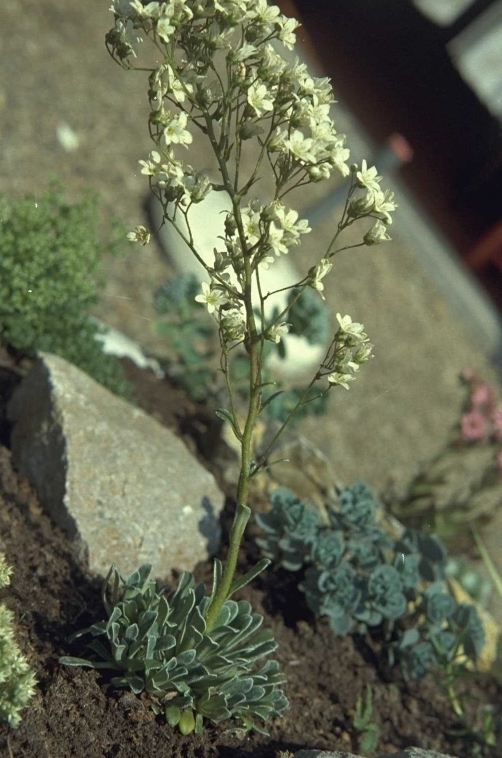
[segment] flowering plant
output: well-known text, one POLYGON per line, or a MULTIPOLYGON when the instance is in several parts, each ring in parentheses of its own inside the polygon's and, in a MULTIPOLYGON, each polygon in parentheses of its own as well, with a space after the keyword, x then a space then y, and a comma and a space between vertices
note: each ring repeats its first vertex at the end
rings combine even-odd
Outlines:
MULTIPOLYGON (((382 190, 376 168, 365 164, 349 166, 345 135, 338 133, 330 116, 333 93, 328 79, 312 77, 297 59, 289 66, 278 50, 293 48, 298 22, 262 0, 168 0, 163 2, 140 0, 113 0, 114 26, 105 37, 108 51, 119 65, 148 72, 149 128, 154 148, 140 165, 164 211, 164 223, 171 223, 208 275, 195 299, 205 305, 217 324, 221 349, 221 368, 228 389, 229 407, 218 414, 229 422, 242 450, 236 509, 225 566, 216 560, 213 591, 203 606, 205 636, 216 631, 231 595, 258 574, 270 562, 264 559, 242 579, 234 580, 239 546, 251 512, 247 504, 251 478, 265 467, 270 449, 296 411, 311 398, 310 388, 324 379, 324 392, 337 384, 348 389, 360 366, 371 358, 372 347, 362 324, 353 322, 350 316, 337 314, 338 326, 318 370, 260 459, 252 461, 252 434, 258 415, 276 398, 277 392, 265 397, 267 383, 262 376, 266 343, 279 346, 291 327, 288 314, 308 286, 323 296, 325 277, 330 273, 336 253, 340 233, 359 219, 372 220, 359 245, 374 245, 388 238, 387 231, 395 205, 392 192, 382 190), (279 257, 300 244, 302 237, 311 231, 306 220, 284 203, 291 190, 328 179, 335 172, 351 178, 343 213, 326 253, 293 286, 265 292, 261 274, 279 257), (190 207, 205 200, 209 192, 225 192, 230 203, 212 259, 208 262, 196 247, 190 223, 190 207), (179 154, 193 142, 193 129, 206 137, 218 165, 218 180, 184 163, 179 154), (246 354, 249 368, 247 409, 243 423, 237 415, 229 365, 230 354, 239 349, 246 354), (153 42, 156 58, 154 66, 135 66, 138 49, 145 36, 153 42), (263 170, 271 174, 275 186, 270 198, 251 196, 263 170), (270 297, 285 290, 295 292, 281 311, 269 311, 270 297)), ((145 245, 151 233, 141 225, 127 236, 145 245)))

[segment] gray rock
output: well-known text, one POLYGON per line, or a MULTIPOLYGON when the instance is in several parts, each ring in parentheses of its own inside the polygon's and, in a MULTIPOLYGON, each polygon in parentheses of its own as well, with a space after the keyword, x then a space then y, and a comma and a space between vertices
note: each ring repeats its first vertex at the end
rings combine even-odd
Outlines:
POLYGON ((127 575, 144 563, 152 563, 155 576, 166 576, 172 568, 191 570, 199 560, 204 560, 218 549, 220 537, 218 517, 224 502, 224 497, 211 474, 202 467, 179 438, 141 410, 113 395, 83 372, 56 355, 42 354, 14 395, 8 409, 9 417, 14 423, 12 438, 12 458, 15 468, 32 483, 51 518, 74 540, 78 557, 86 557, 93 572, 105 576, 111 563, 115 563, 123 575, 127 575))
MULTIPOLYGON (((435 751, 430 751, 415 747, 412 747, 397 753, 390 753, 380 754, 377 758, 452 758, 452 756, 441 754, 435 751)), ((294 754, 293 758, 362 758, 351 753, 340 751, 302 750, 294 754)))

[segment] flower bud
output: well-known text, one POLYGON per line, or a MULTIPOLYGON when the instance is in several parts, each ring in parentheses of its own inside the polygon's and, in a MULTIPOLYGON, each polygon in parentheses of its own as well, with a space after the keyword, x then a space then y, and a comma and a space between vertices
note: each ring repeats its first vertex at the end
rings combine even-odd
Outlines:
POLYGON ((224 225, 225 229, 225 235, 230 238, 236 233, 237 227, 234 216, 230 213, 228 213, 225 219, 224 225))
POLYGON ((239 341, 243 339, 246 329, 246 325, 244 317, 241 311, 235 307, 222 312, 220 325, 225 341, 239 341))
POLYGON ((384 241, 390 241, 391 237, 387 233, 387 227, 381 220, 377 220, 371 229, 364 235, 363 240, 365 245, 370 246, 374 245, 379 244, 384 241))

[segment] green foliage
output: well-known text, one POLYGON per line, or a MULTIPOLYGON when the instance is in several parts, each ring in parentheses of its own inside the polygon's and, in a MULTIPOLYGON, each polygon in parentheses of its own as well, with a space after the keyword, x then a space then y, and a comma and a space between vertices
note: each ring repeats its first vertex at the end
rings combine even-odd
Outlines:
POLYGON ((375 751, 378 743, 379 735, 379 726, 371 721, 373 710, 373 694, 371 686, 367 685, 364 694, 356 701, 356 711, 353 720, 354 729, 359 732, 358 749, 362 754, 370 754, 375 751))
MULTIPOLYGON (((202 583, 195 585, 193 576, 187 572, 181 573, 176 591, 166 597, 149 577, 151 566, 144 565, 124 580, 113 565, 103 586, 103 600, 108 619, 75 634, 73 638, 89 633, 94 638, 105 637, 105 642, 95 639, 87 645, 101 660, 97 661, 68 657, 60 659, 63 664, 119 671, 111 682, 118 687, 128 687, 136 694, 145 693, 155 713, 163 712, 168 723, 179 728, 183 734, 201 730, 205 719, 216 723, 229 719, 237 719, 243 727, 261 729, 254 719, 264 720, 280 714, 287 706, 287 700, 278 687, 284 680, 275 661, 268 661, 256 669, 255 664, 277 648, 271 632, 260 629, 263 619, 259 614, 253 613, 249 602, 228 600, 222 605, 210 632, 207 628, 205 616, 210 600, 202 583), (111 578, 111 594, 108 600, 107 587, 111 578)), ((239 588, 256 575, 258 568, 240 581, 239 588)), ((221 564, 216 561, 215 586, 221 571, 221 564)))
POLYGON ((452 595, 445 591, 441 583, 433 583, 425 591, 413 615, 416 625, 406 630, 396 644, 400 664, 406 676, 415 679, 421 679, 433 665, 443 670, 445 685, 450 685, 466 670, 468 663, 477 659, 485 643, 485 633, 475 607, 465 603, 457 604, 452 595))
MULTIPOLYGON (((0 720, 6 720, 11 727, 17 727, 21 719, 20 711, 27 706, 28 702, 34 693, 35 678, 26 659, 22 654, 14 638, 14 615, 4 604, 0 604, 0 720)), ((0 589, 9 584, 11 569, 6 565, 4 556, 0 553, 0 589)))
POLYGON ((192 273, 178 275, 166 281, 154 294, 154 304, 157 311, 165 317, 154 322, 154 328, 157 334, 165 335, 177 366, 177 370, 171 374, 187 391, 197 401, 207 401, 214 392, 214 371, 211 367, 211 361, 214 362, 215 352, 209 345, 216 338, 216 330, 203 306, 194 300, 201 287, 199 279, 192 273))
POLYGON ((369 488, 360 481, 338 492, 337 506, 327 505, 327 523, 321 521, 317 511, 284 487, 273 492, 271 512, 255 516, 265 535, 257 540, 265 557, 278 561, 288 570, 303 571, 300 589, 305 593, 308 605, 317 615, 326 616, 336 634, 365 633, 373 627, 383 626, 390 660, 399 662, 407 676, 420 679, 433 666, 439 666, 448 677, 462 673, 458 667, 451 673, 461 650, 467 661, 475 661, 484 645, 484 631, 474 606, 458 604, 443 584, 447 554, 438 539, 408 528, 395 540, 376 520, 378 502, 369 488), (406 627, 400 623, 406 618, 406 627))
MULTIPOLYGON (((319 296, 319 294, 308 288, 304 288, 300 296, 292 306, 288 312, 287 316, 288 320, 291 324, 290 333, 295 335, 302 336, 312 345, 318 344, 322 345, 328 342, 330 335, 330 328, 327 308, 319 296)), ((292 289, 288 297, 288 306, 293 302, 298 293, 298 289, 292 289)))
MULTIPOLYGON (((97 198, 87 190, 80 201, 70 206, 63 198, 61 185, 54 183, 41 195, 12 199, 0 196, 0 342, 33 357, 37 351, 53 352, 72 362, 114 392, 127 395, 129 390, 116 359, 105 354, 94 338, 99 329, 87 320, 87 309, 97 301, 97 291, 103 284, 100 262, 104 248, 98 233, 97 198)), ((107 249, 117 253, 118 242, 112 233, 104 244, 107 249)))

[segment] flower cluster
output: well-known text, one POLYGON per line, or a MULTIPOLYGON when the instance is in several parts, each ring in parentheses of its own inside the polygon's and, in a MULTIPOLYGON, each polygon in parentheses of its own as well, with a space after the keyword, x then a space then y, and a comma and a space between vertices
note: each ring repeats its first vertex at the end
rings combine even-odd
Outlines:
MULTIPOLYGON (((460 425, 460 440, 467 443, 484 442, 494 443, 502 441, 502 405, 497 404, 494 387, 487 382, 478 374, 469 369, 465 369, 462 373, 461 378, 466 383, 469 393, 465 408, 462 414, 460 425)), ((502 469, 502 449, 497 452, 497 463, 502 469)))
MULTIPOLYGON (((231 340, 242 337, 242 329, 234 326, 240 310, 242 323, 249 321, 243 305, 245 286, 249 276, 259 278, 259 267, 267 268, 277 256, 286 254, 310 229, 307 222, 280 200, 290 189, 329 178, 334 169, 346 177, 350 174, 345 136, 337 132, 329 110, 334 101, 330 80, 311 76, 303 63, 288 65, 278 51, 279 47, 293 48, 298 22, 281 14, 278 8, 260 0, 170 0, 166 2, 147 2, 143 0, 112 0, 115 24, 106 39, 109 52, 123 66, 132 67, 139 39, 150 35, 165 57, 149 75, 150 129, 155 148, 141 165, 169 220, 177 215, 168 209, 170 203, 186 217, 190 204, 201 202, 212 189, 223 190, 240 201, 227 216, 222 249, 214 251, 214 266, 206 267, 211 281, 204 284, 200 299, 222 324, 222 338, 231 340), (193 128, 207 134, 219 161, 223 184, 213 186, 206 175, 184 164, 175 151, 191 144, 193 128), (252 200, 243 208, 240 203, 257 180, 257 171, 267 163, 276 181, 275 197, 268 205, 252 200), (239 164, 243 143, 252 140, 260 154, 256 168, 245 177, 239 164), (217 54, 225 61, 225 74, 214 65, 217 54), (232 310, 232 327, 227 316, 222 321, 220 308, 232 310), (230 167, 232 157, 236 168, 230 167)), ((376 221, 364 237, 364 244, 372 245, 389 238, 385 232, 395 206, 392 193, 382 191, 377 170, 363 162, 360 168, 352 166, 353 180, 346 217, 339 229, 369 215, 376 221), (364 188, 367 196, 354 198, 356 188, 364 188)), ((309 273, 303 284, 323 293, 325 277, 332 268, 331 250, 309 273)), ((288 321, 282 317, 277 323, 263 324, 262 337, 277 344, 287 331, 288 321)), ((129 238, 143 242, 146 236, 135 231, 129 238)))
POLYGON ((330 385, 339 385, 349 389, 349 382, 353 381, 360 366, 371 358, 373 345, 369 341, 362 324, 352 321, 351 317, 347 315, 343 317, 338 312, 336 316, 339 326, 320 371, 320 376, 326 376, 330 385))
POLYGON ((358 219, 366 216, 375 219, 374 225, 364 236, 363 240, 365 245, 372 246, 391 239, 387 232, 387 228, 392 222, 391 213, 398 207, 394 200, 394 193, 389 190, 382 191, 380 184, 382 177, 378 176, 376 167, 368 167, 366 160, 363 160, 360 167, 355 163, 351 168, 354 180, 347 209, 347 215, 349 219, 358 219), (358 189, 362 190, 363 194, 354 192, 358 189))

